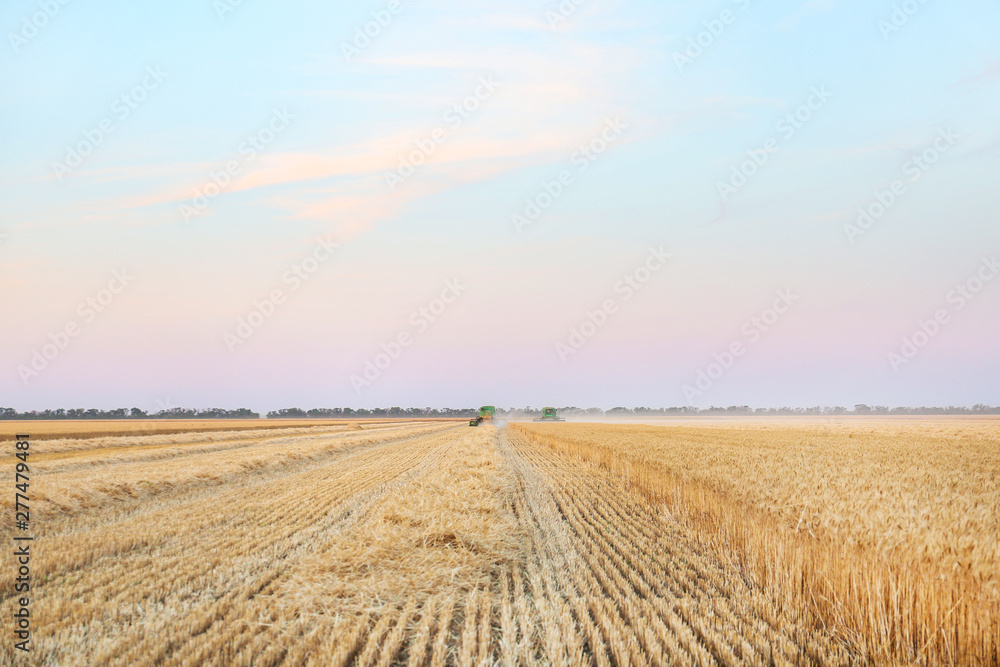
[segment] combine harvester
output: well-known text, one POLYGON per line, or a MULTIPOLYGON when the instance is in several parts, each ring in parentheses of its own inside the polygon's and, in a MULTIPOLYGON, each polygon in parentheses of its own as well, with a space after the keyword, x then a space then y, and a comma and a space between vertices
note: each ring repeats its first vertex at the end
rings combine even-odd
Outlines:
POLYGON ((561 422, 566 420, 557 416, 556 409, 553 407, 543 407, 541 417, 533 419, 536 422, 561 422))
POLYGON ((478 427, 483 421, 493 421, 495 418, 495 414, 496 410, 494 406, 482 406, 479 410, 479 415, 475 418, 470 420, 469 425, 471 427, 478 427))

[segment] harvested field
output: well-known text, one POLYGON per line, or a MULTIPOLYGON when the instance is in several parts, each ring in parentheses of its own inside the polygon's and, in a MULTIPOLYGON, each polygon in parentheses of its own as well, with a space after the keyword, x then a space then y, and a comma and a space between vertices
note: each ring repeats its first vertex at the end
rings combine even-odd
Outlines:
MULTIPOLYGON (((90 438, 107 438, 124 435, 167 435, 177 433, 216 433, 228 431, 262 430, 319 426, 339 426, 345 428, 363 427, 381 424, 412 423, 413 420, 403 419, 241 419, 212 420, 208 419, 138 419, 134 420, 118 419, 112 420, 98 419, 45 421, 15 420, 0 420, 0 438, 8 439, 23 433, 30 433, 33 440, 78 440, 90 438)), ((440 419, 422 419, 416 421, 455 421, 440 419)))
MULTIPOLYGON (((237 419, 227 420, 201 419, 188 420, 176 419, 97 420, 0 420, 0 438, 9 439, 18 434, 30 434, 34 440, 81 439, 127 435, 156 435, 201 432, 211 432, 301 428, 307 426, 339 426, 350 428, 356 425, 365 425, 412 422, 413 420, 379 418, 375 419, 311 420, 288 419, 248 420, 237 419)), ((447 420, 423 419, 428 422, 447 420)))
MULTIPOLYGON (((768 493, 761 479, 798 485, 810 527, 833 532, 810 539, 831 541, 850 532, 810 502, 817 492, 798 467, 773 471, 753 481, 765 491, 723 494, 722 490, 765 464, 750 457, 724 478, 721 461, 698 468, 699 454, 735 441, 767 462, 768 444, 787 436, 786 448, 803 435, 660 427, 529 424, 501 428, 415 422, 367 425, 357 430, 334 425, 194 434, 137 435, 37 442, 32 448, 32 518, 35 528, 33 620, 37 643, 29 659, 14 655, 10 643, 0 645, 4 664, 171 665, 404 665, 581 664, 614 665, 858 664, 886 661, 876 637, 856 636, 856 629, 828 623, 806 588, 783 589, 747 566, 757 542, 740 541, 716 518, 701 516, 693 492, 669 495, 682 476, 745 521, 773 516, 760 530, 776 530, 793 515, 768 493), (679 453, 692 450, 675 471, 663 454, 676 440, 679 453)), ((980 475, 951 488, 974 505, 996 501, 996 471, 968 445, 959 465, 980 465, 980 475)), ((0 565, 0 612, 8 617, 14 607, 12 555, 4 550, 0 565)), ((931 641, 922 659, 927 665, 955 659, 931 641)), ((920 459, 951 485, 945 457, 920 459)), ((957 529, 930 519, 910 531, 957 529)), ((885 463, 887 444, 862 465, 885 463)), ((985 568, 994 551, 973 550, 985 568)), ((967 434, 942 434, 946 442, 966 441, 967 434)), ((864 532, 856 532, 852 548, 862 549, 864 532)), ((812 580, 795 573, 801 587, 812 580)))

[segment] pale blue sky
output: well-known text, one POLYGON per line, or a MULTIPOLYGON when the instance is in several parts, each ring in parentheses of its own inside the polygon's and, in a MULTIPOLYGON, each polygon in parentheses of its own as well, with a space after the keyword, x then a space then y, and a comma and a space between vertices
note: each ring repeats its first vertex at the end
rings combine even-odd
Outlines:
POLYGON ((0 405, 20 408, 184 405, 236 407, 424 405, 633 405, 1000 404, 1000 279, 990 282, 960 310, 948 294, 1000 250, 996 195, 1000 156, 1000 7, 989 2, 911 4, 917 11, 890 34, 894 2, 585 2, 553 28, 547 17, 558 2, 404 2, 333 3, 245 1, 220 14, 221 1, 187 0, 155 9, 126 2, 70 2, 42 21, 42 3, 15 0, 0 10, 5 45, 0 50, 2 210, 0 214, 0 405), (615 283, 642 265, 651 245, 671 252, 671 261, 628 301, 615 283), (904 189, 886 213, 852 243, 845 226, 898 179, 904 189), (718 185, 772 137, 777 149, 723 206, 718 185), (940 308, 950 319, 909 362, 894 369, 891 356, 940 308), (518 232, 512 219, 565 170, 572 181, 538 219, 518 232), (423 165, 390 192, 385 176, 440 127, 444 137, 423 165), (759 339, 749 342, 743 325, 769 308, 782 288, 800 297, 759 339), (287 297, 251 336, 233 345, 239 321, 276 288, 287 297), (298 289, 282 277, 313 252, 319 237, 341 244, 298 289), (91 321, 78 309, 123 268, 136 277, 91 321), (746 343, 745 353, 694 398, 684 391, 734 342, 746 343), (186 221, 181 211, 232 161, 240 170, 198 216, 186 221), (619 307, 579 350, 565 355, 572 334, 608 298, 619 307), (468 287, 423 330, 410 317, 438 297, 450 278, 468 287), (414 334, 412 343, 365 385, 364 368, 399 334, 414 334), (342 50, 376 12, 392 19, 349 63, 342 50), (692 62, 679 69, 676 56, 720 17, 731 19, 692 62), (616 121, 625 127, 583 171, 574 155, 616 121), (951 140, 915 182, 911 160, 950 128, 951 140), (243 141, 274 125, 275 112, 290 118, 250 160, 243 141), (91 136, 101 140, 70 174, 55 165, 91 136), (812 100, 814 108, 790 137, 779 122, 812 100), (62 349, 44 349, 74 322, 81 328, 62 349), (466 119, 448 111, 480 92, 466 119))

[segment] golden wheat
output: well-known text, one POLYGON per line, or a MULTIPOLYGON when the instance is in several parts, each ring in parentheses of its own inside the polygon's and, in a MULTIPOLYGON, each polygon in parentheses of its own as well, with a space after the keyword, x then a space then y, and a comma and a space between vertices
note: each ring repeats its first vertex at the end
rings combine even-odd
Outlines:
MULTIPOLYGON (((946 651, 928 635, 910 635, 894 649, 869 624, 845 625, 863 601, 837 598, 837 626, 816 599, 832 560, 805 559, 817 545, 842 544, 855 555, 878 558, 855 563, 854 585, 882 591, 862 576, 878 563, 919 543, 921 559, 955 555, 926 533, 967 536, 962 557, 978 560, 939 585, 976 577, 986 583, 992 552, 963 530, 990 530, 986 516, 966 510, 993 501, 988 455, 977 459, 974 448, 994 436, 950 425, 930 436, 958 446, 950 459, 931 447, 906 458, 960 496, 946 507, 966 512, 965 524, 952 526, 932 512, 915 524, 894 527, 892 548, 869 534, 888 525, 869 515, 850 520, 851 502, 829 508, 833 489, 844 488, 865 512, 881 496, 885 512, 910 502, 920 475, 887 476, 901 433, 874 428, 875 445, 847 427, 689 428, 551 425, 466 428, 442 422, 369 424, 359 430, 334 424, 209 433, 128 435, 38 442, 33 482, 37 551, 33 561, 35 650, 28 656, 15 656, 9 643, 0 645, 0 660, 27 664, 148 665, 738 665, 839 664, 914 661, 913 640, 925 642, 916 658, 925 663, 957 662, 974 653, 950 627, 946 651), (821 487, 816 481, 853 457, 860 457, 872 490, 856 477, 821 487), (824 458, 825 438, 851 441, 824 458), (958 479, 955 466, 979 466, 975 475, 958 479)), ((0 555, 0 613, 9 618, 14 608, 11 554, 0 555)), ((889 617, 899 633, 922 607, 902 607, 889 617)), ((983 664, 996 664, 995 656, 984 643, 977 654, 983 664)), ((923 580, 898 580, 899 596, 923 580)), ((865 599, 870 612, 888 609, 887 602, 865 599)), ((974 616, 959 604, 955 613, 968 625, 974 616)))
MULTIPOLYGON (((102 420, 0 420, 0 439, 7 439, 19 434, 30 434, 33 440, 82 439, 128 435, 158 435, 199 432, 215 432, 332 426, 351 428, 358 426, 413 423, 409 420, 388 418, 368 419, 344 419, 340 420, 314 419, 307 420, 295 419, 227 419, 223 420, 205 419, 186 420, 182 419, 102 420)), ((418 421, 434 423, 450 420, 434 418, 426 418, 418 421)))
POLYGON ((517 424, 516 429, 559 451, 591 460, 623 477, 627 483, 695 527, 721 551, 731 551, 746 575, 768 590, 770 595, 826 627, 834 627, 858 655, 878 662, 978 664, 997 664, 1000 593, 1000 424, 990 420, 946 422, 874 422, 823 424, 745 424, 740 427, 517 424))

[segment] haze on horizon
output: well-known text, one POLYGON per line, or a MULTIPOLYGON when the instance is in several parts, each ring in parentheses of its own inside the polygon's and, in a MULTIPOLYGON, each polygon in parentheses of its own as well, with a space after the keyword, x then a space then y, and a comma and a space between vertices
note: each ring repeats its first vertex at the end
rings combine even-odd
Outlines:
POLYGON ((280 407, 528 405, 629 406, 1000 405, 1000 274, 996 187, 1000 166, 1000 6, 981 0, 958 4, 816 0, 778 5, 746 0, 713 3, 592 0, 445 3, 378 0, 351 5, 184 0, 164 6, 14 0, 0 9, 3 148, 0 152, 0 405, 23 410, 63 407, 280 407))

